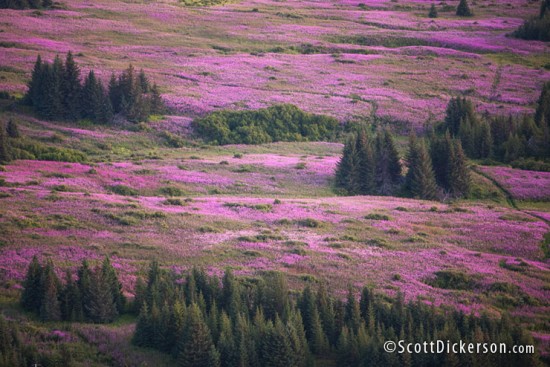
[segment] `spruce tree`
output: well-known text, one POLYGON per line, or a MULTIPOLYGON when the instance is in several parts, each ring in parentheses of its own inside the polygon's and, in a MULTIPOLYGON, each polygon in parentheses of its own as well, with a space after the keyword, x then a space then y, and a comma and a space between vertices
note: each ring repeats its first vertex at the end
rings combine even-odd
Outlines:
POLYGON ((336 184, 337 186, 345 189, 349 194, 353 195, 360 192, 360 183, 357 182, 358 172, 360 166, 360 162, 358 154, 356 150, 356 137, 351 135, 348 139, 344 147, 343 155, 337 166, 336 173, 336 184))
POLYGON ((64 73, 62 86, 63 98, 63 105, 65 113, 65 118, 72 121, 77 121, 80 117, 81 90, 80 77, 80 69, 74 60, 71 50, 67 54, 65 62, 64 73))
POLYGON ((2 123, 0 123, 0 163, 6 163, 11 161, 12 157, 10 145, 8 138, 7 132, 2 123))
POLYGON ((23 290, 20 301, 21 305, 24 310, 37 313, 39 312, 42 299, 42 289, 41 282, 43 269, 35 255, 29 265, 25 279, 23 283, 23 290))
POLYGON ((151 113, 154 114, 162 114, 164 111, 164 103, 160 94, 159 88, 158 88, 157 84, 154 84, 151 89, 150 92, 150 105, 151 113))
POLYGON ((61 321, 61 312, 59 296, 60 288, 60 283, 54 270, 53 263, 49 261, 43 270, 41 280, 41 288, 40 292, 42 297, 40 307, 39 316, 42 321, 61 321))
POLYGON ((88 263, 86 259, 84 259, 81 266, 78 270, 77 273, 78 276, 77 285, 81 299, 85 318, 90 318, 89 309, 85 306, 90 304, 92 298, 91 291, 93 278, 93 274, 88 263))
POLYGON ((454 140, 451 146, 449 161, 449 175, 448 180, 450 193, 456 197, 466 197, 469 193, 471 184, 471 180, 467 164, 465 155, 459 140, 454 140))
POLYGON ((140 71, 138 75, 138 82, 143 93, 148 93, 150 88, 149 82, 147 77, 143 69, 140 69, 140 71))
POLYGON ((376 162, 377 184, 378 193, 384 195, 390 195, 393 193, 394 189, 401 177, 401 166, 397 150, 391 132, 386 129, 379 133, 376 139, 376 162))
POLYGON ((55 58, 53 63, 46 74, 42 86, 42 91, 44 94, 44 98, 43 105, 40 111, 43 117, 51 120, 55 120, 63 118, 64 111, 63 106, 63 94, 62 89, 63 85, 64 65, 58 54, 55 58))
POLYGON ((430 154, 436 179, 437 184, 445 189, 449 189, 448 175, 449 177, 449 167, 450 153, 452 142, 449 131, 448 130, 443 138, 433 137, 430 141, 430 154))
POLYGON ((468 4, 467 0, 460 0, 460 2, 458 6, 457 5, 456 15, 459 16, 465 17, 469 17, 473 16, 473 14, 468 4))
POLYGON ((192 304, 189 309, 185 326, 180 341, 178 360, 178 367, 209 367, 209 363, 211 356, 211 350, 213 346, 212 338, 208 327, 204 321, 203 316, 197 304, 192 304))
POLYGON ((8 135, 8 137, 13 138, 19 138, 21 135, 17 124, 13 119, 9 119, 9 120, 6 127, 6 131, 8 135))
POLYGON ((104 261, 103 261, 101 270, 102 276, 107 286, 110 290, 112 294, 117 310, 119 314, 124 312, 126 301, 122 291, 122 285, 119 281, 115 270, 113 266, 110 261, 109 257, 105 257, 104 261))
POLYGON ((434 3, 432 3, 430 9, 428 16, 430 18, 437 18, 438 16, 438 12, 434 3))
POLYGON ((100 269, 97 269, 92 273, 89 292, 89 302, 83 305, 91 321, 98 323, 108 323, 114 321, 118 314, 115 301, 112 293, 111 286, 108 281, 103 275, 100 269))
POLYGON ((41 96, 41 91, 40 89, 42 85, 41 81, 43 70, 42 60, 40 55, 38 55, 32 71, 31 79, 28 84, 28 89, 25 95, 24 100, 25 103, 36 108, 40 104, 38 100, 41 96))
POLYGON ((479 145, 477 157, 481 158, 488 158, 492 156, 493 142, 490 125, 487 121, 483 121, 480 127, 479 145))
POLYGON ((434 200, 437 196, 437 187, 434 173, 433 171, 431 159, 427 151, 424 143, 421 141, 409 147, 409 156, 414 157, 413 164, 409 167, 410 175, 407 176, 411 178, 409 182, 410 191, 413 197, 417 197, 423 199, 434 200))
POLYGON ((291 365, 293 357, 292 352, 292 347, 287 333, 281 320, 277 316, 274 325, 269 324, 264 338, 262 344, 262 356, 263 361, 262 366, 271 367, 287 367, 291 365))
POLYGON ((358 181, 359 191, 362 194, 371 195, 376 192, 376 159, 374 149, 371 140, 365 131, 361 131, 356 138, 356 150, 359 162, 359 166, 356 173, 357 177, 352 180, 358 181))

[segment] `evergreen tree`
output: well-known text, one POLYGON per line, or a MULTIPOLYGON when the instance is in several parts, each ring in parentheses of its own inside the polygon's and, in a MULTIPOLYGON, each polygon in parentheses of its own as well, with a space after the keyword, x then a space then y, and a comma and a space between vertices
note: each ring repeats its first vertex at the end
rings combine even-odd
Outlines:
POLYGON ((359 166, 359 157, 356 150, 356 136, 351 136, 347 141, 344 147, 343 155, 337 166, 336 173, 336 185, 347 190, 348 193, 353 195, 359 193, 360 185, 357 181, 359 166))
POLYGON ((111 286, 101 271, 98 268, 96 271, 91 273, 91 279, 89 293, 89 303, 85 303, 84 306, 91 321, 98 323, 108 323, 114 321, 118 314, 115 301, 112 293, 111 286))
POLYGON ((483 122, 480 126, 479 147, 477 156, 480 158, 488 158, 492 156, 493 140, 489 123, 487 121, 483 121, 483 122))
POLYGON ((80 70, 73 58, 71 51, 68 51, 66 58, 64 72, 62 87, 63 99, 63 106, 65 113, 65 118, 72 121, 77 121, 80 117, 81 90, 80 77, 80 70))
POLYGON ((360 193, 369 195, 376 193, 376 159, 374 149, 371 141, 365 131, 361 131, 357 136, 356 141, 356 147, 355 149, 358 155, 359 167, 356 173, 357 177, 353 178, 358 184, 360 193))
POLYGON ((140 71, 138 75, 138 81, 142 92, 144 93, 148 93, 150 88, 148 79, 143 69, 140 69, 140 71))
POLYGON ((275 325, 269 324, 264 338, 262 344, 262 356, 263 361, 262 366, 271 367, 287 367, 291 365, 293 359, 292 348, 288 335, 281 320, 277 317, 274 324, 275 325))
POLYGON ((192 304, 189 308, 185 327, 181 338, 178 359, 178 366, 183 367, 209 367, 209 363, 211 358, 211 352, 213 345, 212 339, 209 328, 204 321, 200 310, 197 304, 192 304))
POLYGON ((164 111, 164 103, 160 94, 159 88, 158 88, 157 84, 154 84, 151 89, 150 92, 150 109, 152 114, 162 114, 164 111))
POLYGON ((43 75, 43 67, 42 60, 40 55, 38 55, 32 71, 31 79, 28 84, 28 89, 25 95, 24 100, 25 103, 31 106, 34 106, 35 108, 41 104, 39 100, 42 94, 41 88, 42 84, 41 80, 43 75))
POLYGON ((473 14, 468 4, 467 0, 460 0, 460 2, 458 6, 457 5, 456 15, 459 16, 465 17, 469 17, 473 16, 473 14))
POLYGON ((450 153, 452 142, 449 131, 448 130, 443 138, 433 137, 430 141, 430 153, 437 184, 445 189, 449 189, 449 169, 450 153))
POLYGON ((92 296, 91 291, 93 279, 93 274, 86 259, 84 259, 80 268, 78 269, 77 274, 78 276, 77 285, 83 306, 83 309, 85 318, 90 318, 89 308, 85 306, 90 304, 92 296))
POLYGON ((119 314, 124 312, 126 301, 122 291, 122 285, 119 281, 115 270, 110 261, 109 257, 105 257, 101 268, 102 276, 113 297, 116 307, 117 311, 119 314))
POLYGON ((19 130, 17 123, 12 119, 9 119, 9 120, 6 127, 6 131, 8 135, 9 138, 18 138, 21 136, 19 130))
POLYGON ((431 159, 423 142, 421 141, 417 143, 411 143, 409 147, 409 157, 414 157, 412 163, 409 167, 409 175, 408 173, 410 191, 413 196, 418 198, 432 200, 436 198, 437 194, 437 187, 434 173, 433 171, 431 159))
POLYGON ((454 197, 463 197, 468 196, 471 184, 471 179, 467 165, 466 158, 460 142, 459 140, 453 140, 451 147, 449 161, 449 176, 448 180, 449 184, 449 190, 454 197))
POLYGON ((41 282, 43 271, 43 269, 35 255, 29 265, 25 279, 23 283, 23 290, 20 303, 23 309, 27 311, 38 313, 41 305, 43 292, 41 282))
POLYGON ((142 347, 152 347, 153 334, 150 319, 149 309, 146 302, 143 302, 141 308, 137 321, 135 331, 132 339, 132 343, 137 346, 142 347))
POLYGON ((432 3, 430 9, 428 16, 430 18, 436 18, 438 17, 438 13, 436 7, 434 3, 432 3))
POLYGON ((41 294, 42 296, 39 315, 42 321, 61 321, 61 312, 59 296, 60 287, 60 283, 55 273, 52 261, 48 261, 42 272, 41 282, 41 294))
POLYGON ((8 140, 8 136, 4 127, 2 123, 0 123, 0 163, 6 163, 11 161, 12 157, 11 151, 10 144, 8 140))
POLYGON ((378 134, 376 141, 376 168, 378 192, 383 195, 390 195, 393 193, 395 185, 399 182, 401 175, 401 167, 397 150, 392 135, 389 130, 386 129, 378 134))

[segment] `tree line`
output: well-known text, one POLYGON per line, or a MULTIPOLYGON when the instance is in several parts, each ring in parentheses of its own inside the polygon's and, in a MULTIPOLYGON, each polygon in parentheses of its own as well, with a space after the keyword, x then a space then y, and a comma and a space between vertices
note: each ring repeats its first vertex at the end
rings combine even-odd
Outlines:
POLYGON ((74 279, 72 274, 68 269, 65 275, 64 284, 62 284, 55 271, 53 263, 49 260, 43 267, 35 256, 32 260, 28 268, 20 300, 20 304, 24 310, 37 314, 42 321, 61 321, 107 323, 114 321, 118 315, 125 311, 126 300, 122 292, 122 286, 108 257, 105 258, 102 264, 93 270, 85 259, 77 272, 77 280, 74 279))
POLYGON ((0 9, 14 9, 18 10, 29 9, 38 9, 49 8, 53 6, 53 0, 0 0, 0 9))
POLYGON ((513 32, 513 36, 527 40, 531 40, 550 41, 550 0, 542 0, 538 16, 536 16, 530 19, 525 21, 518 29, 513 32))
POLYGON ((474 159, 492 159, 507 163, 524 158, 530 158, 544 160, 550 159, 550 113, 550 82, 544 83, 534 116, 486 116, 480 117, 476 112, 472 102, 467 99, 458 97, 450 100, 447 106, 445 119, 443 123, 435 128, 441 133, 448 131, 452 137, 460 139, 467 155, 474 159))
POLYGON ((146 121, 151 114, 162 113, 164 108, 162 99, 156 84, 150 85, 149 81, 142 69, 138 74, 132 64, 117 77, 113 72, 106 90, 101 80, 97 78, 94 70, 90 70, 82 83, 80 73, 80 69, 69 50, 64 63, 58 54, 52 63, 42 61, 40 54, 36 60, 24 99, 25 103, 31 106, 40 117, 51 120, 61 120, 76 121, 80 119, 88 119, 96 123, 111 123, 115 114, 119 114, 131 122, 146 121))
POLYGON ((459 197, 467 196, 470 190, 471 182, 465 155, 460 140, 451 138, 450 134, 446 134, 442 137, 430 134, 428 138, 428 148, 424 139, 419 139, 413 133, 409 140, 408 152, 405 158, 407 169, 406 175, 402 175, 403 167, 391 133, 387 128, 372 135, 364 129, 349 137, 344 147, 343 155, 337 166, 334 185, 345 190, 347 194, 356 195, 406 195, 423 199, 436 199, 444 196, 459 197))
POLYGON ((136 307, 141 307, 133 341, 136 346, 153 348, 174 355, 179 367, 233 367, 257 366, 290 367, 313 366, 319 361, 330 361, 341 367, 374 366, 449 366, 470 365, 499 366, 537 366, 539 361, 537 355, 406 354, 384 353, 383 344, 386 340, 420 342, 436 339, 471 342, 502 342, 508 345, 533 343, 531 335, 523 330, 506 315, 497 320, 429 306, 419 301, 406 303, 400 292, 393 298, 378 296, 368 287, 364 287, 358 299, 350 286, 345 300, 331 296, 323 282, 315 290, 308 286, 302 291, 291 293, 285 277, 279 273, 267 273, 256 279, 238 279, 230 271, 226 271, 221 281, 215 276, 209 276, 201 269, 193 269, 186 274, 183 281, 173 273, 161 270, 156 262, 150 266, 147 282, 139 282, 136 291, 136 307))
POLYGON ((334 137, 340 125, 337 120, 329 116, 306 113, 294 105, 283 104, 253 111, 216 111, 202 118, 195 119, 192 124, 196 133, 206 141, 213 144, 259 144, 282 141, 311 141, 328 140, 334 137))

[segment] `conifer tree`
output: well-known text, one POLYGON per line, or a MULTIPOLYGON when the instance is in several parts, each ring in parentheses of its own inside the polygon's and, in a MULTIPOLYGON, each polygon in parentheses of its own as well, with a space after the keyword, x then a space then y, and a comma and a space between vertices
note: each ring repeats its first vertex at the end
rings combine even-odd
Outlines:
POLYGON ((349 194, 355 194, 359 193, 360 187, 356 179, 359 168, 359 158, 356 149, 356 136, 351 136, 347 141, 344 147, 343 155, 337 166, 336 173, 336 185, 347 190, 349 194))
POLYGON ((149 309, 146 302, 142 302, 141 309, 137 320, 135 332, 132 339, 132 343, 137 346, 142 347, 151 347, 152 345, 153 334, 150 321, 149 309))
POLYGON ((432 161, 434 172, 436 179, 437 184, 446 189, 450 188, 449 187, 449 167, 450 153, 452 142, 448 129, 443 138, 433 137, 430 141, 430 154, 432 161))
POLYGON ((456 15, 459 16, 465 17, 469 17, 473 16, 473 14, 468 4, 467 0, 460 0, 460 2, 458 6, 457 7, 456 15))
POLYGON ((492 156, 493 142, 490 125, 487 121, 483 121, 480 126, 479 147, 477 156, 480 158, 488 158, 492 156))
POLYGON ((41 282, 41 294, 42 296, 39 315, 42 321, 61 321, 61 312, 59 296, 60 287, 60 283, 55 273, 52 261, 48 261, 42 272, 41 282))
POLYGON ((8 135, 9 138, 13 138, 15 139, 21 137, 17 123, 12 119, 9 119, 6 127, 6 131, 8 135))
POLYGON ((28 84, 28 89, 26 93, 24 98, 24 102, 29 105, 36 107, 40 105, 39 99, 41 95, 40 89, 42 85, 41 81, 43 69, 42 60, 40 55, 38 55, 32 71, 31 79, 28 84))
POLYGON ((102 274, 102 277, 109 288, 116 306, 116 308, 119 314, 124 312, 126 301, 122 291, 122 285, 119 281, 115 270, 113 266, 110 261, 109 257, 105 257, 104 261, 103 261, 101 270, 102 274))
POLYGON ((142 92, 144 93, 148 93, 150 88, 148 79, 143 69, 140 69, 140 71, 138 75, 138 81, 142 92))
POLYGON ((438 12, 434 3, 432 3, 430 9, 428 16, 430 18, 437 18, 438 16, 438 12))
POLYGON ((431 200, 436 198, 437 194, 437 187, 430 157, 423 142, 421 141, 417 143, 412 143, 409 147, 409 157, 414 157, 412 161, 412 165, 409 166, 409 182, 408 186, 413 197, 418 197, 418 198, 431 200))
POLYGON ((356 151, 358 155, 359 165, 356 173, 357 177, 352 179, 359 183, 358 184, 360 193, 369 195, 370 194, 375 194, 377 185, 376 178, 376 159, 373 145, 365 131, 361 131, 356 138, 356 151))
POLYGON ((454 197, 462 197, 467 196, 470 190, 471 180, 466 161, 466 157, 459 140, 455 140, 452 142, 449 159, 449 176, 448 180, 449 186, 449 190, 454 197))
POLYGON ((269 324, 264 338, 262 344, 262 351, 263 361, 262 365, 268 367, 287 367, 291 365, 293 357, 292 354, 292 349, 288 335, 281 320, 277 317, 274 324, 275 325, 269 324))
POLYGON ((91 321, 98 323, 108 323, 113 321, 118 315, 116 305, 108 279, 105 279, 102 272, 98 269, 92 273, 89 292, 89 303, 84 304, 84 308, 85 308, 91 321))
POLYGON ((71 51, 69 51, 66 57, 62 87, 63 97, 63 105, 65 112, 65 118, 72 121, 77 121, 80 117, 81 90, 80 77, 80 70, 74 59, 71 51))
POLYGON ((401 175, 401 167, 397 150, 392 135, 389 130, 386 129, 379 133, 376 140, 376 168, 378 192, 383 195, 390 195, 393 193, 395 185, 399 182, 401 175))
POLYGON ((86 259, 84 259, 81 266, 78 270, 77 273, 78 276, 77 285, 80 295, 84 310, 83 308, 85 318, 90 318, 89 309, 84 306, 90 304, 92 296, 91 291, 93 278, 93 274, 86 259))
POLYGON ((213 344, 211 335, 207 325, 204 321, 200 310, 197 304, 192 304, 189 309, 186 322, 180 342, 180 345, 178 359, 178 367, 209 367, 210 355, 213 344))
POLYGON ((7 132, 2 123, 0 123, 0 163, 6 163, 11 161, 12 157, 10 145, 8 138, 7 132))
POLYGON ((25 279, 23 283, 23 291, 21 297, 21 305, 24 310, 37 313, 40 311, 40 307, 42 300, 42 289, 41 282, 43 269, 35 255, 29 265, 25 279))

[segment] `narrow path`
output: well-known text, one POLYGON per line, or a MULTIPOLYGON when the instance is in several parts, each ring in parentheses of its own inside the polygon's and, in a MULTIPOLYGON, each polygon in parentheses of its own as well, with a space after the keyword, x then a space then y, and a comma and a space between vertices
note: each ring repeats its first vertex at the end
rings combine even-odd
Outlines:
POLYGON ((507 201, 510 205, 514 209, 544 222, 550 226, 550 221, 543 217, 528 211, 521 209, 517 204, 510 192, 499 183, 499 182, 489 175, 480 170, 476 166, 472 166, 471 169, 478 174, 486 178, 492 182, 505 196, 507 201))

